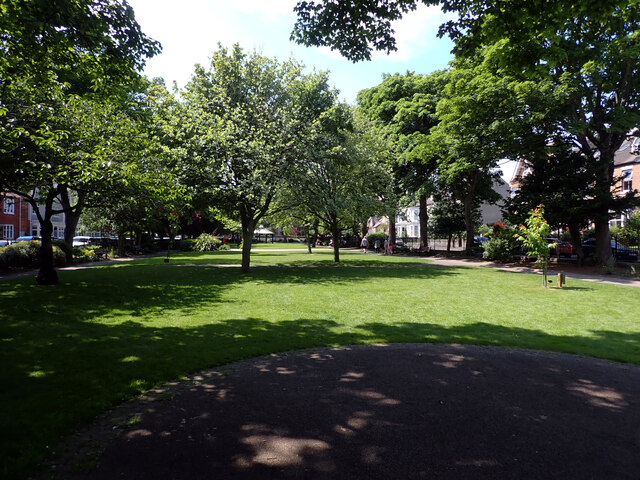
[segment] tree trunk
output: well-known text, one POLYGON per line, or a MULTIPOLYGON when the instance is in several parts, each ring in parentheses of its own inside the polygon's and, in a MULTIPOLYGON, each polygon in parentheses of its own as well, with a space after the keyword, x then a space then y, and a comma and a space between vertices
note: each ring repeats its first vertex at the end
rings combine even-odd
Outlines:
POLYGON ((453 235, 451 234, 449 234, 448 237, 447 245, 446 256, 449 257, 450 255, 451 242, 452 240, 453 235))
POLYGON ((393 244, 395 247, 396 241, 396 218, 394 213, 393 215, 389 216, 389 234, 390 240, 393 244))
POLYGON ((600 265, 609 265, 613 260, 611 245, 611 242, 608 219, 608 215, 604 216, 601 216, 594 221, 595 227, 596 254, 597 260, 600 265))
POLYGON ((318 237, 318 232, 319 222, 316 218, 313 223, 312 226, 313 230, 313 234, 311 238, 312 240, 313 246, 316 246, 318 237))
POLYGON ((122 257, 125 256, 126 239, 124 231, 119 231, 118 234, 118 255, 122 257))
POLYGON ((339 254, 340 240, 341 242, 340 233, 340 229, 336 226, 338 225, 334 225, 331 229, 333 241, 334 257, 334 263, 339 263, 340 259, 339 254))
POLYGON ((584 262, 584 252, 582 248, 581 241, 581 237, 580 230, 578 225, 573 223, 569 223, 569 232, 571 236, 571 242, 574 248, 574 250, 577 256, 577 261, 581 266, 584 262))
MULTIPOLYGON (((76 233, 78 223, 84 208, 86 194, 79 192, 77 195, 77 202, 72 208, 68 190, 65 188, 59 196, 62 206, 65 211, 65 226, 64 241, 71 247, 73 247, 73 239, 76 233)), ((72 262, 73 258, 70 250, 67 254, 67 262, 72 262)))
POLYGON ((428 251, 428 220, 427 199, 426 195, 419 195, 419 218, 420 240, 420 251, 424 252, 428 251))
POLYGON ((241 273, 249 273, 250 269, 250 259, 252 242, 253 234, 255 230, 255 221, 247 217, 243 216, 242 221, 242 233, 243 241, 242 246, 242 250, 241 273))
MULTIPOLYGON (((609 214, 608 207, 604 206, 597 209, 594 217, 596 249, 596 256, 597 260, 600 265, 609 265, 613 260, 609 227, 609 214)), ((614 158, 615 150, 601 150, 595 185, 596 198, 602 198, 602 203, 606 205, 612 196, 611 188, 614 169, 614 158)))
POLYGON ((466 239, 465 254, 469 256, 473 255, 474 222, 473 217, 473 200, 471 196, 467 196, 464 201, 465 227, 466 225, 466 239))
POLYGON ((36 278, 38 285, 56 285, 58 282, 58 277, 54 267, 52 239, 53 226, 49 216, 45 211, 45 216, 41 222, 41 246, 39 254, 40 265, 40 269, 36 278))

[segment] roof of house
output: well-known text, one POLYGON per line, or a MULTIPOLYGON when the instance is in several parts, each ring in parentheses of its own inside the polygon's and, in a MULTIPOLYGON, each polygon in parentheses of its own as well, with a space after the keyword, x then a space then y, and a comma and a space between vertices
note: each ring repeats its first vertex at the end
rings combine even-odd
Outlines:
POLYGON ((625 140, 625 141, 615 154, 614 159, 614 165, 615 167, 632 164, 640 163, 640 137, 632 137, 625 140))

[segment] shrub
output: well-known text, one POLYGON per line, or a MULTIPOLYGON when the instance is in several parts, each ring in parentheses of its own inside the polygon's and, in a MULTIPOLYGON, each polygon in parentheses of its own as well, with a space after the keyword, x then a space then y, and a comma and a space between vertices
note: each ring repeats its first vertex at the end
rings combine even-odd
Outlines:
POLYGON ((229 251, 231 248, 231 246, 227 243, 219 246, 218 250, 225 251, 229 251))
MULTIPOLYGON (((28 242, 20 242, 4 247, 0 249, 0 266, 6 268, 37 268, 39 265, 39 254, 41 245, 40 241, 30 241, 28 242)), ((55 244, 53 248, 54 266, 66 266, 66 253, 59 247, 55 244)))
POLYGON ((67 243, 63 240, 54 239, 52 242, 53 246, 58 248, 62 250, 67 257, 70 258, 72 257, 72 247, 67 243))
POLYGON ((179 249, 182 251, 191 251, 195 250, 195 246, 197 241, 196 239, 181 239, 179 245, 179 249))
POLYGON ((382 249, 384 245, 384 241, 387 239, 387 235, 383 232, 377 232, 375 233, 370 233, 366 235, 366 237, 368 241, 368 245, 369 249, 373 249, 375 244, 375 240, 380 240, 380 245, 382 249))
POLYGON ((79 262, 83 262, 94 261, 96 258, 95 252, 96 246, 89 246, 81 248, 73 248, 72 252, 74 260, 79 262))
POLYGON ((67 261, 67 257, 65 252, 58 246, 54 244, 53 249, 53 255, 54 265, 58 267, 62 267, 66 265, 67 261))
POLYGON ((222 243, 219 239, 214 236, 209 234, 203 233, 196 239, 194 247, 196 251, 204 252, 211 251, 216 251, 222 243))
POLYGON ((0 266, 11 268, 17 267, 21 268, 36 267, 38 266, 40 243, 39 241, 30 241, 28 242, 19 242, 0 249, 0 266))
POLYGON ((494 230, 489 239, 484 245, 484 249, 483 258, 488 260, 500 262, 506 262, 511 261, 514 254, 520 249, 520 245, 514 236, 515 231, 514 229, 505 227, 494 230))

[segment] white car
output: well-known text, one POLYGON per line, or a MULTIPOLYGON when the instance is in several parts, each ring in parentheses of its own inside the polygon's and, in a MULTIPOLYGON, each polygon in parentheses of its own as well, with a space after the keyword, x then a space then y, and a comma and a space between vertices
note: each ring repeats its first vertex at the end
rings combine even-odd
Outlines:
POLYGON ((73 242, 72 246, 75 248, 82 247, 84 247, 88 245, 91 238, 92 237, 86 236, 75 236, 77 237, 73 237, 73 242))

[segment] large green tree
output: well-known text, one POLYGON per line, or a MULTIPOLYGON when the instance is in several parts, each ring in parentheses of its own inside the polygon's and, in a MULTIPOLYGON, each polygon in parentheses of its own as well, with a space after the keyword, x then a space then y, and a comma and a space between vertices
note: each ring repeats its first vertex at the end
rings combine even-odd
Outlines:
MULTIPOLYGON (((340 50, 343 55, 356 60, 368 57, 372 48, 393 49, 394 35, 389 23, 420 3, 440 5, 445 11, 457 11, 458 17, 442 26, 439 34, 448 33, 456 42, 455 52, 459 57, 471 55, 480 48, 494 44, 493 67, 497 75, 511 75, 537 84, 557 100, 555 108, 564 112, 558 120, 556 134, 564 137, 590 162, 595 164, 592 193, 597 196, 598 204, 592 213, 596 228, 597 258, 605 264, 611 257, 608 224, 614 194, 613 157, 628 132, 640 122, 640 41, 640 4, 626 0, 612 0, 604 3, 587 0, 432 0, 421 2, 414 0, 376 1, 364 5, 356 2, 299 2, 296 8, 299 17, 292 37, 306 44, 328 44, 340 50)), ((537 105, 531 103, 528 114, 535 118, 540 112, 537 105)))
POLYGON ((197 166, 193 179, 200 189, 209 191, 217 209, 230 218, 239 218, 242 225, 243 246, 242 257, 242 272, 249 272, 251 243, 255 228, 263 217, 273 210, 274 200, 284 188, 300 152, 300 145, 308 129, 310 110, 304 108, 312 104, 306 95, 331 98, 332 94, 327 91, 324 76, 318 81, 315 75, 303 75, 302 66, 291 60, 282 63, 255 53, 247 53, 236 44, 231 50, 221 47, 214 53, 208 70, 198 65, 184 93, 188 121, 186 125, 191 154, 186 164, 190 167, 197 166))
MULTIPOLYGON (((441 99, 446 80, 445 72, 438 71, 428 75, 419 75, 409 72, 404 75, 397 74, 384 76, 380 85, 361 91, 358 95, 359 110, 365 115, 382 125, 382 134, 386 136, 394 147, 394 152, 388 163, 397 188, 396 197, 400 194, 408 194, 409 198, 418 198, 421 242, 421 248, 426 249, 428 244, 427 229, 428 216, 427 209, 427 198, 433 192, 434 178, 437 167, 437 158, 431 149, 424 147, 429 142, 431 130, 440 122, 436 113, 437 102, 441 99)), ((391 212, 390 221, 395 217, 395 212, 391 212)))
POLYGON ((317 218, 325 229, 332 234, 334 253, 334 262, 340 262, 339 252, 342 231, 363 222, 370 216, 380 212, 382 207, 380 194, 392 180, 379 160, 379 154, 384 147, 379 142, 379 138, 364 118, 354 118, 352 109, 344 104, 337 104, 331 108, 321 113, 314 122, 307 138, 304 155, 299 158, 295 170, 289 175, 288 196, 284 202, 313 219, 317 218))
POLYGON ((61 195, 67 199, 76 181, 86 186, 90 183, 106 186, 114 173, 106 156, 110 149, 108 137, 102 138, 103 144, 90 152, 85 150, 88 134, 73 119, 92 120, 85 115, 90 109, 99 117, 109 116, 112 109, 137 82, 145 59, 159 51, 159 44, 142 34, 131 9, 124 0, 71 1, 7 0, 0 5, 0 188, 27 195, 41 224, 41 268, 37 278, 40 284, 56 284, 57 279, 52 260, 51 234, 52 230, 50 219, 57 211, 68 212, 82 203, 60 202, 61 195))

